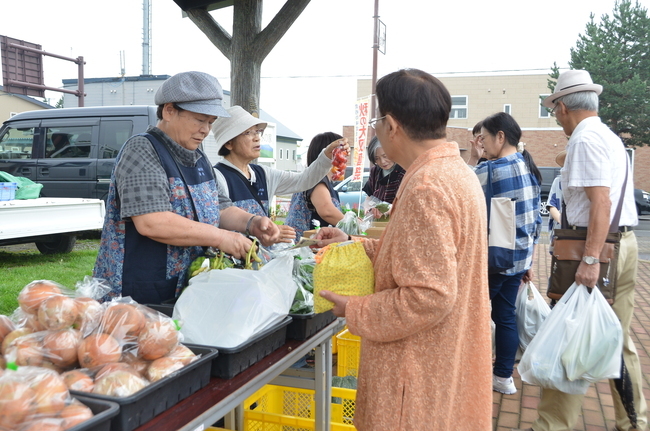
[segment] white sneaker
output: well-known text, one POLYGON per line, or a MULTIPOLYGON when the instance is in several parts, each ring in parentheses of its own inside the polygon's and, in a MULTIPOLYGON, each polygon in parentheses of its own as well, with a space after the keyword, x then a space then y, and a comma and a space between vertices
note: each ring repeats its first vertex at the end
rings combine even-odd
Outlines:
POLYGON ((506 378, 499 377, 493 374, 493 390, 507 395, 515 394, 517 391, 512 377, 506 378))

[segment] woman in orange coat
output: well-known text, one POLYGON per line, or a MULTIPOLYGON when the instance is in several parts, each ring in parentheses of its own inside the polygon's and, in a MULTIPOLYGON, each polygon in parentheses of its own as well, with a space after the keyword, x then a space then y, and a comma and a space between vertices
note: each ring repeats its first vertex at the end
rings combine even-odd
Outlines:
MULTIPOLYGON (((492 429, 491 335, 487 275, 487 236, 485 199, 478 180, 462 159, 456 143, 446 141, 445 130, 451 107, 451 97, 442 83, 431 75, 414 68, 389 74, 378 81, 376 91, 381 117, 370 121, 387 155, 406 170, 392 208, 391 219, 380 240, 364 239, 363 245, 375 268, 375 293, 364 297, 347 297, 324 291, 320 295, 334 303, 334 315, 345 316, 350 332, 361 337, 361 353, 354 423, 359 431, 432 430, 449 430, 486 431, 492 429)), ((335 228, 321 228, 318 234, 319 245, 347 240, 347 235, 335 228)))

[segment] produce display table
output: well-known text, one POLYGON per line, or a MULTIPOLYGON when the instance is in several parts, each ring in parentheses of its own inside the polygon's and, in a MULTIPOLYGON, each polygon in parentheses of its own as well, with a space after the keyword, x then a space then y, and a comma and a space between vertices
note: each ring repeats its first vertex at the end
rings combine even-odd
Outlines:
POLYGON ((332 370, 332 361, 331 338, 345 326, 345 319, 337 319, 306 340, 302 341, 287 339, 284 345, 249 368, 231 379, 211 378, 208 385, 138 428, 134 431, 200 431, 209 427, 224 416, 227 420, 226 427, 237 430, 243 430, 243 412, 242 405, 246 399, 258 390, 275 379, 283 385, 311 389, 315 389, 316 422, 315 431, 326 431, 330 429, 330 409, 332 370), (289 368, 314 348, 316 349, 315 367, 312 379, 306 377, 306 373, 295 372, 289 368), (289 375, 282 375, 286 370, 289 375))

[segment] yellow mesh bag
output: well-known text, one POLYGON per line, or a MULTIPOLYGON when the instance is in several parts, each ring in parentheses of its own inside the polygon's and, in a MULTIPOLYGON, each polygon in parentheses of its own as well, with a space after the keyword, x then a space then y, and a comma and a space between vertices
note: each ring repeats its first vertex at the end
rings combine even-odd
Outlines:
POLYGON ((313 272, 314 288, 314 313, 322 313, 333 308, 333 303, 323 298, 319 294, 321 290, 328 290, 340 295, 349 296, 363 296, 374 293, 374 271, 372 263, 368 257, 361 241, 348 241, 339 243, 334 243, 322 248, 315 257, 316 264, 313 272))

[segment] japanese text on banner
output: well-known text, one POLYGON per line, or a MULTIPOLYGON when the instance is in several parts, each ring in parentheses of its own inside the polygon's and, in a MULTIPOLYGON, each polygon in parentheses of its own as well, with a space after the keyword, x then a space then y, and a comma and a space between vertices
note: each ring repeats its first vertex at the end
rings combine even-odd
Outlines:
POLYGON ((352 181, 361 181, 364 164, 364 155, 366 146, 369 108, 369 98, 363 98, 358 101, 356 105, 355 143, 354 148, 353 164, 354 168, 352 181))

